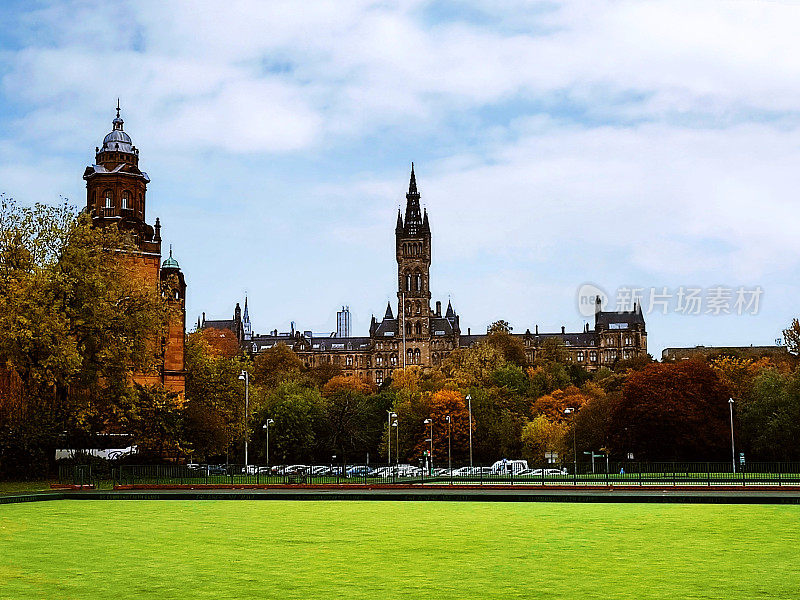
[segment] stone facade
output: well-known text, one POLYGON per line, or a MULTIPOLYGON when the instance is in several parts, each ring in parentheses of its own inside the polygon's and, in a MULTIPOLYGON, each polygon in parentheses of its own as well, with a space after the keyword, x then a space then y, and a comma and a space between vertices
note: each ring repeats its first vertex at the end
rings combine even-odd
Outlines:
MULTIPOLYGON (((420 210, 420 197, 412 164, 405 214, 398 212, 395 230, 395 253, 397 265, 397 295, 396 316, 390 302, 381 321, 372 316, 368 337, 317 335, 309 331, 296 331, 293 324, 290 332, 280 333, 276 330, 266 335, 250 334, 250 323, 246 300, 244 320, 237 304, 233 320, 207 321, 198 319, 198 328, 211 327, 224 328, 236 332, 244 348, 256 355, 281 342, 294 350, 309 368, 327 363, 339 366, 345 374, 363 377, 380 384, 389 377, 394 369, 416 364, 426 369, 437 367, 454 349, 472 346, 484 339, 487 335, 462 334, 459 317, 449 301, 444 315, 439 301, 431 308, 430 276, 431 256, 431 231, 427 210, 420 210)), ((605 312, 598 303, 595 310, 594 327, 575 333, 566 332, 563 326, 560 333, 539 333, 538 326, 521 334, 515 334, 523 343, 528 361, 533 362, 540 347, 549 338, 560 339, 571 361, 592 371, 619 360, 647 354, 647 335, 640 305, 628 312, 605 312)))
POLYGON ((109 254, 113 259, 127 261, 135 274, 148 284, 157 287, 174 308, 164 339, 153 342, 161 346, 161 362, 156 373, 134 373, 133 380, 144 385, 163 384, 167 389, 183 394, 185 390, 185 305, 186 283, 177 261, 171 255, 162 263, 160 224, 158 218, 153 226, 146 223, 146 187, 150 180, 146 173, 139 169, 139 152, 124 129, 118 105, 116 118, 112 122, 112 131, 105 136, 102 147, 96 147, 95 164, 88 166, 84 173, 87 190, 86 210, 91 216, 94 225, 100 227, 114 224, 122 231, 129 233, 137 249, 132 252, 109 254))

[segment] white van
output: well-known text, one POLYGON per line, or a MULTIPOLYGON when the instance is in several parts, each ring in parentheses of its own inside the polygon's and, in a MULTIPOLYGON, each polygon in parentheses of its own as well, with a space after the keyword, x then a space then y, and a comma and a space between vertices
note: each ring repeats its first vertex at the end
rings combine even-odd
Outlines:
POLYGON ((516 474, 529 468, 526 460, 515 460, 503 459, 494 463, 491 468, 491 472, 494 474, 506 475, 511 473, 516 474))

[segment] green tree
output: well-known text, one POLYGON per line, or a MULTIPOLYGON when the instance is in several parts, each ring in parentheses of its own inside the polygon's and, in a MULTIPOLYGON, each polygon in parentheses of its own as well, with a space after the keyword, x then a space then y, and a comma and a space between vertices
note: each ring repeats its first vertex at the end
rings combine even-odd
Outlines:
POLYGON ((255 357, 253 372, 253 379, 256 384, 269 388, 275 388, 282 382, 293 379, 297 379, 300 375, 304 368, 304 364, 297 354, 285 344, 279 343, 259 354, 255 357))

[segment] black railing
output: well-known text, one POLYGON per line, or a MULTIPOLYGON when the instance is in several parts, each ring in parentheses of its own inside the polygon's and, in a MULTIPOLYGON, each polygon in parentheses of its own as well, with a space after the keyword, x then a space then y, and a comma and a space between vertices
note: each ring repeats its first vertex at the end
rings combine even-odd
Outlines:
POLYGON ((800 463, 753 463, 738 465, 734 473, 731 463, 699 462, 670 463, 612 462, 598 462, 594 466, 590 463, 569 464, 559 467, 553 465, 533 466, 527 469, 495 467, 423 468, 407 465, 369 466, 365 465, 329 466, 290 465, 274 467, 231 465, 125 465, 112 468, 110 476, 87 465, 62 465, 59 470, 59 482, 63 484, 104 486, 111 485, 186 485, 193 486, 216 485, 365 485, 470 485, 487 486, 496 485, 556 487, 561 486, 691 486, 695 487, 732 486, 800 486, 800 463))

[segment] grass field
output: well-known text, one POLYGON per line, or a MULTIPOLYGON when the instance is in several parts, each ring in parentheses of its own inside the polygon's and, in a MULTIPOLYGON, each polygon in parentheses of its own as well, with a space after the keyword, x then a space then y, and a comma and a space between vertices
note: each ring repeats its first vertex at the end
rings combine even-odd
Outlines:
POLYGON ((125 501, 69 501, 0 505, 0 599, 280 598, 285 599, 344 598, 348 600, 392 598, 497 598, 644 599, 799 598, 800 594, 800 507, 788 506, 438 502, 125 501))

